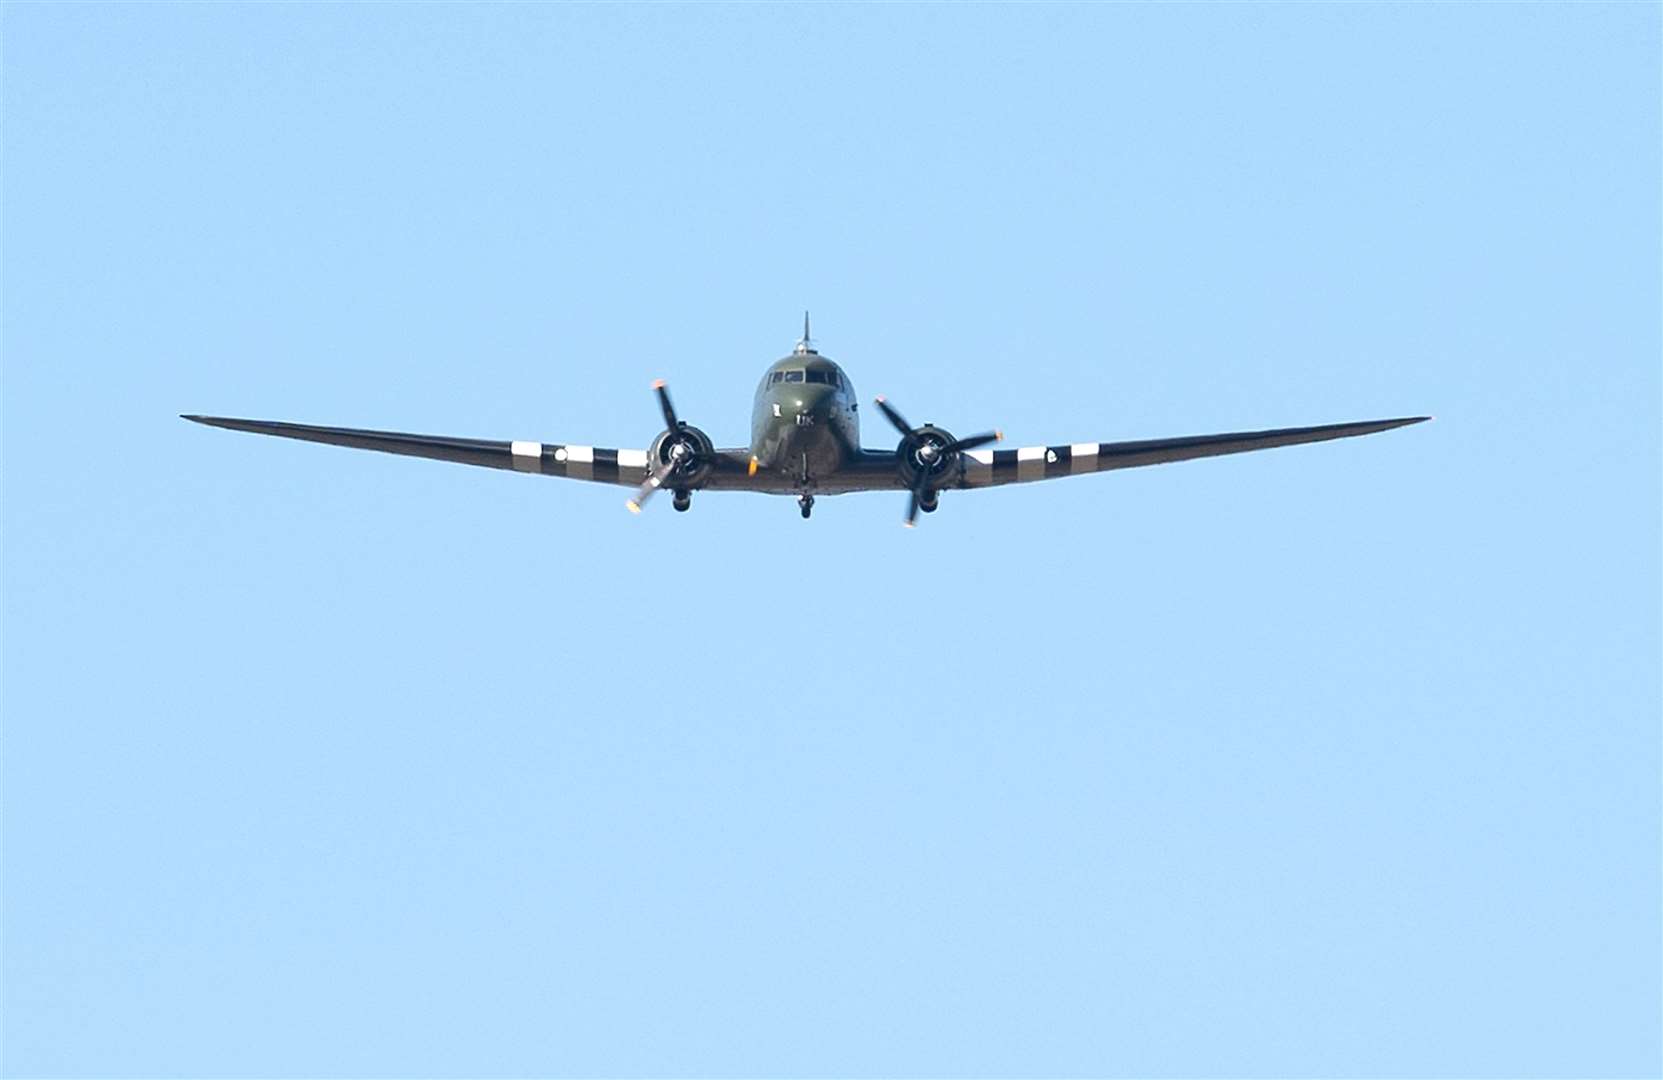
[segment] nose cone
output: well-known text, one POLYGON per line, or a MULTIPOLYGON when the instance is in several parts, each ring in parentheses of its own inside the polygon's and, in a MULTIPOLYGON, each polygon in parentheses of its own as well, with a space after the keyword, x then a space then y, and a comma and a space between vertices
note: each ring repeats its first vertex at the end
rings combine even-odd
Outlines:
POLYGON ((774 409, 774 417, 782 419, 792 419, 798 417, 813 418, 798 422, 814 422, 829 417, 836 403, 836 388, 824 385, 803 383, 783 383, 770 388, 768 398, 774 409))
POLYGON ((789 384, 781 388, 786 392, 782 395, 797 411, 817 415, 826 415, 832 407, 835 397, 835 388, 822 385, 806 384, 789 384))

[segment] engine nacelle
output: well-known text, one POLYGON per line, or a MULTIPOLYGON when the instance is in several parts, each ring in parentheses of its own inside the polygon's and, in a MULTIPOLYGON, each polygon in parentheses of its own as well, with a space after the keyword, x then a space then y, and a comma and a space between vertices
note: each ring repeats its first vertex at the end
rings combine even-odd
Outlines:
POLYGON ((953 478, 959 456, 957 452, 942 452, 956 441, 948 430, 927 423, 902 440, 897 448, 901 476, 904 486, 910 489, 915 487, 923 474, 928 473, 930 478, 928 487, 932 489, 947 486, 953 478))
POLYGON ((715 451, 713 443, 703 431, 682 421, 677 429, 665 429, 654 441, 649 451, 648 460, 655 465, 670 463, 673 449, 677 444, 684 445, 691 455, 691 463, 677 473, 674 483, 677 488, 695 488, 701 485, 714 467, 715 451))

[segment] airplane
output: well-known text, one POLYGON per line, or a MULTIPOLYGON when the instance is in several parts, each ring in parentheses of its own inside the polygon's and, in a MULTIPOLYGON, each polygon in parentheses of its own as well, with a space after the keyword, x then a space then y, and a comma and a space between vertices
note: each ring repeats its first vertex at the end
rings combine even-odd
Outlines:
POLYGON ((533 441, 494 441, 186 414, 181 418, 214 427, 493 468, 620 485, 637 489, 625 505, 638 514, 656 491, 669 488, 676 511, 688 511, 694 492, 736 490, 796 496, 803 519, 809 518, 818 496, 870 491, 904 491, 910 494, 903 524, 913 527, 919 514, 935 512, 942 492, 1029 482, 1364 435, 1423 422, 1426 416, 1138 441, 1089 442, 992 450, 1003 434, 993 430, 961 438, 932 423, 914 426, 881 395, 874 404, 901 437, 894 450, 862 448, 856 392, 844 370, 816 349, 805 312, 803 335, 789 355, 768 366, 754 394, 750 446, 718 449, 704 431, 679 418, 663 380, 652 383, 666 427, 645 450, 533 441))

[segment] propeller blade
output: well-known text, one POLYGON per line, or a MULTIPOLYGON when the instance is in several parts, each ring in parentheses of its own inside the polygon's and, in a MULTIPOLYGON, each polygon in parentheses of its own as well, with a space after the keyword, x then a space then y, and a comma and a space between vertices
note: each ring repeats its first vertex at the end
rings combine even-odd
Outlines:
POLYGON ((679 423, 664 381, 665 380, 654 380, 653 387, 657 394, 663 415, 668 429, 674 431, 678 429, 679 423))
POLYGON ((914 434, 914 429, 896 409, 887 403, 884 397, 878 396, 875 402, 888 420, 902 435, 910 437, 914 434))
POLYGON ((1001 441, 1003 437, 1002 432, 993 431, 956 440, 945 449, 944 453, 957 452, 976 448, 1001 441))
POLYGON ((921 474, 919 480, 911 490, 907 513, 904 523, 905 527, 913 529, 916 525, 916 520, 928 481, 928 474, 921 474))
POLYGON ((626 502, 626 507, 633 513, 639 514, 652 494, 660 488, 676 466, 674 459, 668 463, 661 464, 650 475, 637 491, 636 495, 626 502))

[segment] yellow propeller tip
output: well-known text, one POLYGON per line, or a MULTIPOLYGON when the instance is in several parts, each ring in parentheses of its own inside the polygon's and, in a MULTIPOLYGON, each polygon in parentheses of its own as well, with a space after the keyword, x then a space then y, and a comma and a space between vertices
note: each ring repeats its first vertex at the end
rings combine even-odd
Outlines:
POLYGON ((1003 441, 1005 436, 1002 431, 995 431, 995 441, 1003 441))
POLYGON ((915 522, 908 521, 904 521, 903 524, 904 527, 910 529, 915 528, 915 522))
POLYGON ((757 458, 753 457, 750 460, 748 468, 748 475, 753 476, 757 473, 759 466, 757 458))
POLYGON ((652 384, 652 388, 656 390, 664 388, 666 384, 664 379, 655 379, 652 384))
POLYGON ((641 514, 641 505, 636 501, 632 499, 627 501, 626 502, 626 508, 633 514, 641 514))

